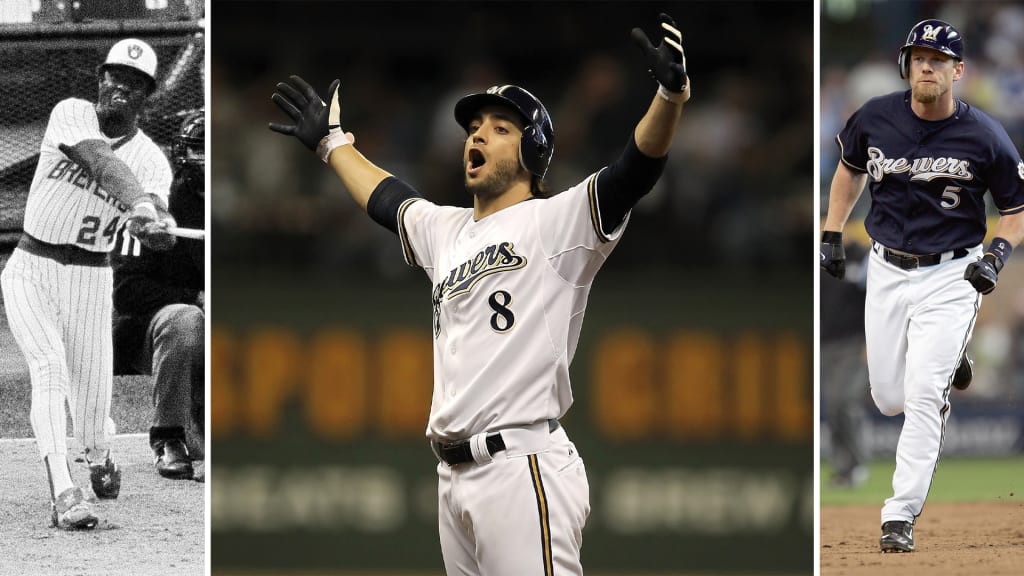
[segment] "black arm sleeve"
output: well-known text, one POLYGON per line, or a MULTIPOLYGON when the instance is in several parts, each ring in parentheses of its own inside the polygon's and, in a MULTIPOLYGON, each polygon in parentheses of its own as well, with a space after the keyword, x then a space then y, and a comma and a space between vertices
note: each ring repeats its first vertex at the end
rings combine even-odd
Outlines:
POLYGON ((367 212, 374 221, 398 235, 398 211, 403 202, 411 198, 420 198, 421 196, 416 190, 401 180, 393 176, 389 176, 380 182, 371 194, 367 202, 367 212))
POLYGON ((604 231, 610 232, 620 225, 631 208, 645 195, 649 192, 660 177, 667 161, 667 155, 660 158, 652 158, 642 153, 637 147, 634 136, 631 134, 622 155, 598 175, 596 193, 600 209, 601 224, 604 231))

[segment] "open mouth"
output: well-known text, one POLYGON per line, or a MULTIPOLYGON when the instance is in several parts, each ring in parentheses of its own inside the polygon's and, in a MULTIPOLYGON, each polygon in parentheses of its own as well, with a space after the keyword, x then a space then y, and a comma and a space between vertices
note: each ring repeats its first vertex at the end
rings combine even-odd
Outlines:
POLYGON ((482 152, 478 149, 471 149, 468 154, 467 167, 467 173, 471 175, 475 175, 479 173, 480 169, 486 164, 486 160, 482 152))

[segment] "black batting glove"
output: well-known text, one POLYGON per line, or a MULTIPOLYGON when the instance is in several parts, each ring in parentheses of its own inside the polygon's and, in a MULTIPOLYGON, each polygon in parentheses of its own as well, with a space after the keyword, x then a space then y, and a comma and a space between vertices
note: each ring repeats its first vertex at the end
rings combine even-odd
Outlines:
POLYGON ((842 241, 842 233, 833 231, 825 231, 822 233, 820 263, 821 268, 834 277, 841 280, 845 277, 845 250, 842 241))
POLYGON ((984 295, 990 294, 995 289, 998 279, 998 274, 1001 270, 1003 266, 1003 261, 991 253, 985 253, 980 260, 969 263, 965 271, 964 279, 968 281, 978 292, 984 295))
POLYGON ((658 16, 663 34, 662 42, 655 48, 650 42, 646 34, 639 28, 632 28, 631 37, 648 60, 650 72, 656 81, 668 91, 678 93, 684 92, 688 83, 684 53, 681 43, 681 34, 678 27, 672 18, 663 13, 658 16))
MULTIPOLYGON (((293 120, 294 124, 269 123, 269 129, 282 134, 294 136, 312 151, 316 151, 319 143, 328 133, 328 106, 310 85, 298 76, 292 75, 287 82, 278 83, 271 100, 293 120)), ((328 93, 333 95, 341 81, 336 79, 331 85, 328 93)))

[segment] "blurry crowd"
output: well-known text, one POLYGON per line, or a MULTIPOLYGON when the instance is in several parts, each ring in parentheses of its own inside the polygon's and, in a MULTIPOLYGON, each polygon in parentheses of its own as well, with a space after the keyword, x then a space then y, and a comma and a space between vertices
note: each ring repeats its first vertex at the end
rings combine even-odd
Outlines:
MULTIPOLYGON (((212 55, 214 261, 333 270, 352 269, 388 276, 407 274, 396 239, 363 215, 329 170, 298 143, 269 132, 266 122, 284 120, 270 99, 275 82, 299 73, 323 93, 333 78, 341 78, 342 128, 355 133, 357 148, 374 163, 413 184, 425 197, 442 204, 472 205, 462 186, 462 132, 451 113, 458 97, 496 84, 517 83, 542 99, 555 121, 555 154, 547 180, 551 190, 565 190, 617 157, 657 89, 628 33, 636 25, 653 34, 661 7, 631 4, 438 4, 431 6, 374 3, 343 6, 308 3, 289 9, 263 4, 241 9, 231 3, 217 3, 211 15, 218 24, 212 55)), ((806 252, 813 227, 813 149, 807 144, 813 131, 813 32, 807 5, 792 3, 680 5, 669 9, 681 24, 693 92, 659 186, 635 208, 628 233, 607 268, 726 267, 751 270, 808 269, 806 252), (731 35, 770 37, 771 50, 751 50, 749 40, 730 42, 731 35)))

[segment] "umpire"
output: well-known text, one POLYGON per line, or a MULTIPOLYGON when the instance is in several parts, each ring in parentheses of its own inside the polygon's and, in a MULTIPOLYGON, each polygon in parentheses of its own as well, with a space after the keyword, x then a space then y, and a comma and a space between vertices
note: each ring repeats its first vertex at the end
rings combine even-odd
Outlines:
MULTIPOLYGON (((205 292, 204 242, 182 238, 168 251, 156 251, 141 245, 123 231, 112 257, 114 272, 114 369, 116 374, 153 374, 155 414, 150 431, 150 444, 155 453, 157 473, 167 478, 204 480, 201 467, 194 468, 185 435, 193 419, 203 437, 205 394, 205 292)), ((204 179, 205 155, 205 113, 199 109, 188 114, 172 146, 172 163, 175 171, 169 199, 169 211, 180 227, 203 228, 205 220, 204 179)))

